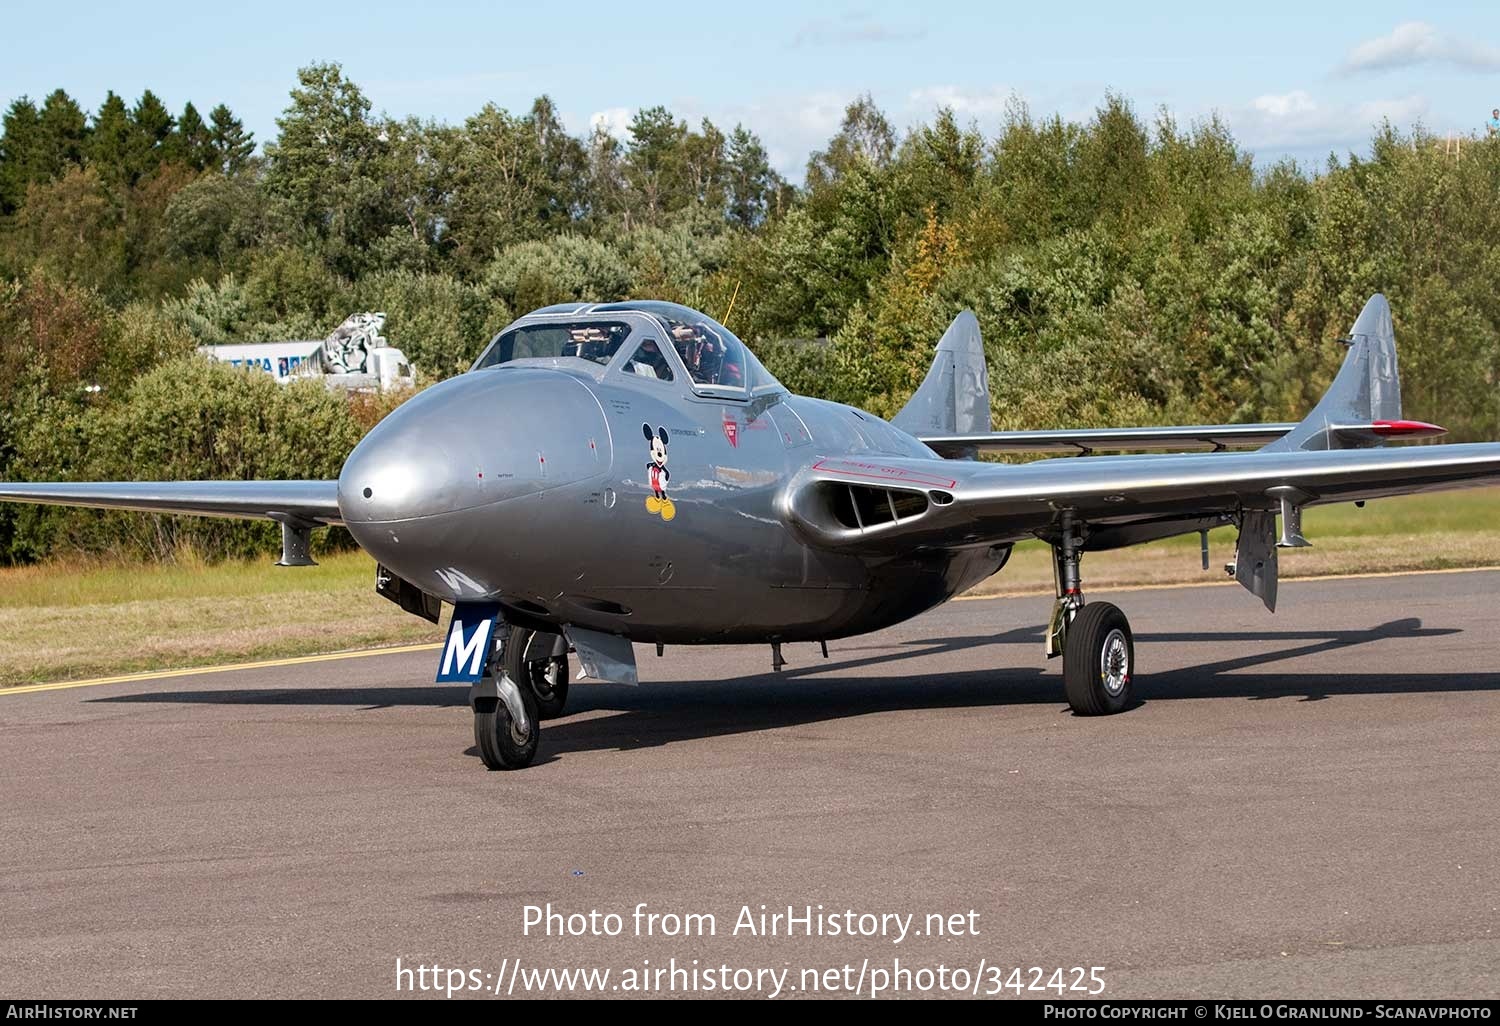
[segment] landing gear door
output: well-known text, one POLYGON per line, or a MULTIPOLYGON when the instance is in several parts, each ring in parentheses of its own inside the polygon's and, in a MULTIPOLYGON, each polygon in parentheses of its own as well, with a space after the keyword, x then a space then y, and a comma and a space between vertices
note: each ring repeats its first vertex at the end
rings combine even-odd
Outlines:
POLYGON ((804 421, 790 406, 783 402, 770 409, 767 414, 775 425, 784 445, 788 450, 811 444, 811 434, 804 421))
POLYGON ((1269 611, 1275 612, 1278 586, 1278 566, 1276 540, 1276 518, 1274 513, 1266 511, 1246 511, 1243 515, 1237 542, 1233 575, 1241 585, 1261 599, 1269 611))

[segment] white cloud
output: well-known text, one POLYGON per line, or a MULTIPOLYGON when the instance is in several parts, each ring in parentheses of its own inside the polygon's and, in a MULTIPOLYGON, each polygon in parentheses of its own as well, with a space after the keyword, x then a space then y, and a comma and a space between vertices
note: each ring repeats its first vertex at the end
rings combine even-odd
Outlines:
POLYGON ((1340 69, 1346 72, 1379 71, 1425 64, 1449 64, 1471 70, 1492 71, 1500 70, 1500 48, 1474 42, 1440 31, 1428 22, 1408 22, 1399 25, 1386 35, 1364 41, 1351 50, 1340 69))
POLYGON ((592 113, 588 120, 590 133, 602 127, 607 134, 622 142, 629 141, 629 127, 634 117, 634 110, 623 107, 614 107, 592 113))
POLYGON ((1305 90, 1295 90, 1285 94, 1268 94, 1255 98, 1250 105, 1253 110, 1269 119, 1289 119, 1317 115, 1317 105, 1305 90))
POLYGON ((726 132, 736 124, 743 124, 760 138, 772 167, 791 180, 800 184, 810 152, 822 149, 839 128, 846 107, 856 94, 828 91, 773 94, 754 101, 722 105, 705 106, 691 98, 675 98, 670 106, 675 114, 695 127, 701 118, 707 117, 726 132))
POLYGON ((1385 119, 1404 128, 1430 117, 1431 107, 1426 97, 1416 94, 1392 98, 1346 103, 1320 101, 1305 90, 1298 89, 1279 94, 1263 94, 1244 104, 1219 111, 1239 143, 1253 151, 1304 151, 1314 149, 1333 150, 1362 146, 1369 141, 1372 129, 1385 119))
POLYGON ((792 47, 813 46, 841 46, 906 42, 923 39, 927 33, 925 27, 893 25, 878 21, 861 12, 850 11, 835 19, 822 18, 804 23, 792 38, 792 47))
POLYGON ((1003 114, 1011 103, 1019 98, 1015 91, 998 86, 978 89, 969 89, 948 85, 934 85, 913 90, 908 95, 908 106, 915 109, 925 116, 941 108, 951 108, 955 113, 985 119, 1003 114))

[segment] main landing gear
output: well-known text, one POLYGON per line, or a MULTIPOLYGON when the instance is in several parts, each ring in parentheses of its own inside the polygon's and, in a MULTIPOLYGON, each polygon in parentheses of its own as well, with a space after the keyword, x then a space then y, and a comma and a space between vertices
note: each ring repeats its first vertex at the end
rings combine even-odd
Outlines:
POLYGON ((1120 712, 1133 704, 1132 680, 1134 671, 1133 636, 1127 619, 1119 608, 1107 602, 1084 604, 1080 572, 1084 527, 1070 511, 1063 512, 1061 537, 1053 547, 1053 568, 1057 596, 1047 630, 1046 651, 1048 657, 1063 656, 1065 693, 1070 707, 1079 715, 1105 715, 1120 712))
POLYGON ((520 769, 532 764, 538 751, 541 721, 562 715, 569 685, 567 649, 561 637, 519 628, 497 630, 497 645, 490 655, 484 678, 471 689, 470 703, 473 710, 476 747, 485 766, 491 770, 520 769))

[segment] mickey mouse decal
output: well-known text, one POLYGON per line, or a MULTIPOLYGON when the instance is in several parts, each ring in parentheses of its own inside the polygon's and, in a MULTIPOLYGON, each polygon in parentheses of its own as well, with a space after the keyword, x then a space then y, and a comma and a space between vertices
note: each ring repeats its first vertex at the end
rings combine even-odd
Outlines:
POLYGON ((646 467, 653 494, 645 499, 645 506, 649 512, 660 516, 665 523, 675 519, 675 503, 666 495, 665 488, 670 479, 670 473, 666 465, 668 461, 667 449, 669 438, 666 428, 661 426, 654 434, 649 423, 642 423, 643 434, 649 445, 650 460, 646 467))

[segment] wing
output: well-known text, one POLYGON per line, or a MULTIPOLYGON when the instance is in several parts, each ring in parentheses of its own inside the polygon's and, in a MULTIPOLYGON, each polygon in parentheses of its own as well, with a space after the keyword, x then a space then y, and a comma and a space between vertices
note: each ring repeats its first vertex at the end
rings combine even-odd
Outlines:
POLYGON ((249 481, 0 483, 0 501, 85 507, 230 518, 268 519, 280 522, 282 529, 282 553, 280 565, 294 566, 311 565, 310 532, 316 526, 341 524, 336 480, 305 480, 301 481, 249 481))
POLYGON ((1118 547, 1227 522, 1247 510, 1279 510, 1284 500, 1300 506, 1488 484, 1500 480, 1500 442, 1399 448, 1105 457, 1045 460, 1023 465, 885 458, 820 460, 801 472, 791 485, 785 510, 788 522, 809 541, 822 546, 897 553, 920 547, 947 548, 1012 542, 1054 533, 1060 510, 1070 510, 1089 526, 1087 549, 1118 547))
POLYGON ((823 459, 805 469, 793 480, 782 509, 787 522, 811 544, 892 555, 923 548, 941 549, 1010 543, 1034 536, 1058 546, 1065 530, 1086 550, 1120 547, 1233 522, 1240 528, 1235 575, 1274 609, 1277 546, 1304 546, 1300 525, 1302 506, 1489 484, 1500 479, 1500 442, 1385 448, 1387 440, 1441 434, 1440 427, 1403 419, 1394 336, 1388 304, 1379 294, 1368 301, 1346 340, 1351 347, 1337 376, 1310 415, 1296 425, 1254 425, 1253 429, 1276 428, 1279 436, 1254 453, 1142 455, 1046 460, 1024 465, 895 458, 823 459))
POLYGON ((48 483, 0 483, 0 501, 220 517, 290 520, 329 525, 341 523, 336 480, 296 481, 236 481, 48 483))

